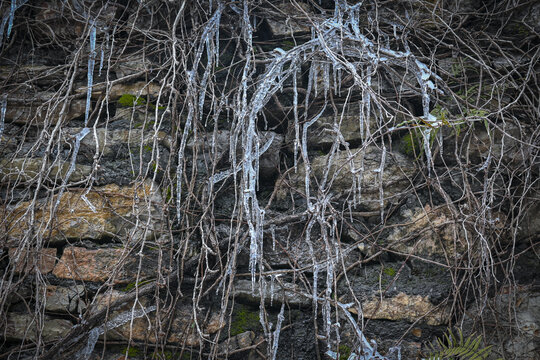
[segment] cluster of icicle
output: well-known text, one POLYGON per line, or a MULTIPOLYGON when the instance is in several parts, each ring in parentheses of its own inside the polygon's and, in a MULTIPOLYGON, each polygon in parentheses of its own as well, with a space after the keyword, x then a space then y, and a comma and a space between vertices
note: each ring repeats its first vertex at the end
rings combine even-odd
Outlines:
MULTIPOLYGON (((11 0, 10 6, 8 11, 3 15, 0 24, 0 47, 2 47, 3 42, 4 38, 9 39, 12 31, 15 14, 16 10, 26 3, 29 0, 11 0), (7 30, 5 30, 6 24, 7 26, 7 30)), ((7 94, 4 94, 0 103, 0 144, 4 128, 4 124, 7 107, 7 94)))
MULTIPOLYGON (((245 60, 240 85, 232 99, 224 98, 219 99, 213 94, 208 100, 213 102, 214 120, 225 105, 234 112, 231 132, 230 153, 231 169, 211 176, 208 181, 210 189, 216 183, 233 176, 236 182, 240 172, 242 216, 249 229, 249 264, 253 292, 257 288, 263 299, 266 286, 264 276, 257 277, 257 273, 263 273, 263 231, 265 224, 265 211, 259 205, 257 197, 259 158, 271 145, 272 139, 263 145, 257 130, 257 118, 271 97, 283 89, 284 82, 292 80, 295 136, 294 145, 294 166, 296 171, 298 159, 302 159, 306 168, 305 185, 308 211, 311 216, 306 231, 306 239, 313 261, 314 282, 312 295, 315 315, 321 303, 329 356, 336 358, 335 352, 330 351, 332 334, 335 330, 338 343, 340 324, 331 322, 331 297, 335 268, 339 265, 341 253, 334 236, 335 223, 326 219, 330 197, 311 197, 310 192, 310 166, 307 147, 308 128, 317 121, 326 108, 308 122, 307 113, 302 130, 297 109, 298 105, 297 77, 304 63, 311 62, 307 92, 305 100, 306 109, 312 92, 315 97, 320 90, 324 91, 325 98, 331 88, 330 82, 333 77, 335 91, 339 91, 343 74, 352 75, 356 87, 361 91, 363 98, 360 104, 359 120, 363 138, 369 136, 368 122, 373 108, 379 105, 370 88, 372 79, 381 63, 395 64, 415 73, 422 96, 423 112, 423 136, 428 169, 432 166, 430 140, 432 130, 441 125, 429 112, 430 93, 436 89, 431 79, 438 79, 425 64, 417 60, 405 44, 406 51, 397 51, 373 42, 362 34, 359 19, 362 2, 352 5, 342 0, 336 1, 334 16, 316 25, 312 30, 312 39, 287 51, 276 47, 263 73, 254 80, 255 65, 252 41, 254 20, 250 15, 250 1, 244 0, 242 9, 232 4, 227 5, 242 19, 242 38, 245 45, 245 60), (323 262, 316 263, 310 231, 317 223, 320 227, 321 237, 328 254, 323 262), (321 269, 326 275, 324 298, 318 295, 318 276, 321 269), (237 143, 241 145, 242 159, 236 159, 237 143), (319 89, 317 76, 322 76, 323 89, 319 89)), ((177 219, 181 220, 182 176, 185 146, 190 132, 195 132, 194 119, 202 119, 210 72, 217 64, 219 55, 219 29, 221 16, 226 7, 222 1, 218 1, 213 14, 204 28, 194 59, 192 69, 187 72, 187 97, 188 113, 177 156, 177 219), (205 50, 207 55, 202 78, 197 71, 205 50)), ((368 341, 347 309, 350 305, 336 303, 355 330, 360 345, 357 352, 353 352, 348 359, 383 359, 374 346, 368 341)), ((268 338, 269 352, 275 359, 283 316, 281 312, 274 330, 264 321, 263 327, 268 338)), ((351 160, 351 172, 356 175, 354 195, 355 206, 361 195, 360 186, 363 168, 355 169, 351 160)), ((336 125, 336 140, 330 156, 338 150, 340 144, 346 144, 336 125)), ((383 142, 381 162, 378 170, 381 180, 385 165, 386 148, 383 142)), ((327 171, 319 186, 324 194, 325 187, 332 183, 327 171)), ((381 202, 384 195, 381 184, 380 192, 381 202)))
MULTIPOLYGON (((263 260, 263 231, 265 224, 265 211, 259 205, 257 197, 259 158, 272 144, 273 138, 262 144, 257 129, 257 117, 272 95, 282 90, 284 82, 291 80, 293 85, 294 129, 294 166, 296 171, 299 158, 303 160, 306 169, 305 188, 310 219, 306 231, 306 239, 313 261, 313 303, 315 316, 320 303, 322 307, 324 329, 329 357, 338 358, 331 348, 333 331, 338 343, 340 324, 331 322, 331 305, 335 303, 355 330, 359 346, 350 356, 349 360, 386 359, 377 352, 375 344, 369 342, 348 310, 354 304, 342 304, 331 300, 335 269, 340 261, 341 252, 335 240, 335 220, 328 222, 327 215, 330 197, 311 197, 310 192, 310 167, 307 148, 308 128, 317 121, 326 108, 308 122, 307 113, 302 130, 297 109, 298 105, 297 77, 304 63, 311 62, 305 104, 309 103, 310 96, 317 96, 318 91, 324 91, 325 98, 331 88, 330 82, 333 78, 335 91, 339 91, 344 73, 351 75, 363 98, 360 104, 359 120, 363 138, 369 135, 368 124, 372 108, 378 104, 370 90, 372 77, 381 63, 396 63, 416 74, 422 97, 425 126, 423 132, 428 168, 432 166, 429 142, 432 129, 441 126, 429 112, 430 93, 436 89, 431 79, 437 77, 409 51, 397 51, 373 42, 363 34, 359 21, 361 2, 351 6, 342 0, 336 1, 334 16, 318 24, 312 31, 312 39, 289 50, 276 48, 263 74, 254 81, 255 65, 252 41, 253 28, 249 0, 244 0, 242 8, 219 1, 213 7, 213 13, 203 30, 190 70, 186 70, 187 86, 187 116, 177 154, 177 221, 182 219, 182 187, 184 154, 189 134, 196 129, 195 123, 203 118, 203 106, 208 96, 212 102, 215 121, 225 106, 233 110, 230 149, 231 169, 212 176, 208 181, 210 190, 214 184, 231 176, 236 180, 240 176, 243 217, 249 228, 250 254, 249 266, 253 292, 257 283, 263 301, 266 287, 264 276, 256 276, 264 271, 263 260), (243 42, 246 46, 244 55, 245 59, 240 85, 232 99, 207 94, 212 70, 219 64, 219 30, 221 17, 227 6, 241 17, 243 42), (315 260, 311 231, 318 223, 327 254, 326 260, 319 262, 315 260), (327 274, 323 298, 318 295, 318 278, 321 271, 327 274), (241 145, 242 159, 236 159, 237 143, 241 145), (206 60, 202 76, 198 73, 202 59, 206 60), (319 89, 317 76, 322 76, 323 89, 319 89)), ((64 184, 73 171, 80 141, 89 133, 88 120, 96 54, 96 24, 91 22, 89 45, 87 106, 85 116, 85 126, 77 136, 69 170, 65 178, 64 184)), ((276 358, 284 308, 282 307, 275 328, 261 319, 268 341, 271 358, 276 358)), ((355 203, 361 196, 360 181, 363 169, 355 169, 351 160, 351 172, 356 175, 355 203)), ((95 342, 96 336, 104 330, 100 328, 92 332, 88 345, 81 355, 85 358, 95 342)), ((331 157, 344 141, 336 125, 336 141, 331 152, 331 157)), ((386 149, 382 143, 381 165, 378 171, 381 177, 384 170, 386 149)), ((325 175, 319 185, 323 191, 330 181, 325 175)), ((10 23, 18 2, 12 1, 15 6, 6 21, 10 23)), ((140 314, 131 314, 131 318, 144 315, 148 310, 140 314)), ((2 120, 6 105, 2 103, 2 120)))

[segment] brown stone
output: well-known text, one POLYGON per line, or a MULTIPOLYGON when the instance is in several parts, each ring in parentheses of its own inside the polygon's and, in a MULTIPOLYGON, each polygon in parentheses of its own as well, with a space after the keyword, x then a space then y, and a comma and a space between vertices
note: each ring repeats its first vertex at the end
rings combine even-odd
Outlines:
MULTIPOLYGON (((362 310, 364 318, 383 320, 394 320, 392 321, 405 320, 414 322, 418 320, 432 326, 439 325, 443 325, 447 323, 449 319, 449 313, 447 309, 438 307, 434 305, 429 301, 427 296, 413 295, 408 295, 404 293, 400 293, 393 298, 373 299, 362 304, 362 310)), ((358 313, 355 308, 348 309, 353 313, 358 313)))
MULTIPOLYGON (((37 324, 38 318, 34 315, 27 314, 9 313, 7 316, 7 322, 5 330, 2 332, 6 339, 22 341, 20 340, 37 341, 37 324)), ((70 321, 62 319, 54 319, 48 316, 44 316, 43 328, 41 334, 41 340, 47 342, 57 340, 63 337, 68 333, 72 326, 70 321)))
POLYGON ((132 254, 122 248, 90 249, 79 247, 67 247, 58 263, 52 273, 59 278, 97 282, 101 282, 110 281, 114 284, 130 284, 130 288, 135 286, 135 282, 141 283, 146 280, 154 279, 157 275, 157 262, 158 252, 153 250, 146 252, 142 257, 132 254))
POLYGON ((119 266, 122 262, 122 258, 126 256, 124 249, 101 249, 93 250, 77 247, 69 247, 64 250, 63 255, 54 269, 53 274, 59 278, 87 281, 100 282, 104 282, 114 275, 114 283, 129 282, 124 268, 119 266))
POLYGON ((269 13, 269 15, 266 20, 273 36, 280 37, 287 37, 309 32, 310 30, 308 19, 310 8, 306 5, 295 1, 294 5, 290 3, 279 3, 278 7, 278 11, 269 13), (303 24, 299 19, 305 20, 303 24))
POLYGON ((33 122, 40 124, 47 119, 54 124, 59 120, 68 121, 81 116, 85 114, 86 105, 84 100, 73 100, 66 105, 63 112, 64 103, 56 103, 48 105, 46 102, 55 97, 54 93, 41 93, 38 95, 22 93, 18 93, 12 95, 8 100, 5 117, 6 121, 22 124, 27 124, 33 122))
POLYGON ((160 66, 149 58, 139 53, 126 55, 125 53, 121 58, 118 59, 116 63, 111 66, 110 70, 116 72, 117 78, 125 77, 130 75, 147 73, 154 70, 160 66))
MULTIPOLYGON (((120 144, 128 144, 136 149, 140 147, 153 146, 154 142, 154 134, 156 142, 165 146, 171 148, 172 139, 167 134, 161 131, 156 132, 155 134, 153 130, 145 131, 141 129, 119 130, 108 130, 104 128, 98 128, 96 131, 96 137, 92 134, 87 135, 81 142, 81 147, 86 147, 90 149, 95 149, 97 145, 104 155, 110 155, 114 153, 113 146, 120 144)), ((66 130, 66 134, 70 137, 75 137, 83 128, 70 128, 66 130)), ((126 118, 130 118, 133 114, 133 110, 129 108, 117 109, 117 116, 119 112, 126 114, 126 118)))
MULTIPOLYGON (((153 343, 164 340, 160 337, 166 334, 158 334, 159 339, 156 339, 156 313, 152 312, 142 317, 133 320, 133 323, 129 322, 123 325, 111 330, 107 333, 107 339, 125 341, 129 339, 133 341, 143 341, 153 343)), ((200 337, 194 322, 192 306, 181 306, 176 312, 172 322, 167 341, 169 343, 183 344, 187 346, 198 346, 200 343, 200 337)), ((207 336, 213 334, 224 327, 224 323, 220 322, 219 314, 215 313, 205 323, 204 318, 197 318, 200 330, 203 332, 203 336, 207 336)), ((112 319, 119 314, 115 314, 110 317, 112 319)))
POLYGON ((51 312, 74 313, 81 313, 86 307, 82 298, 85 291, 84 285, 77 285, 70 287, 64 287, 51 285, 47 285, 46 290, 46 299, 45 310, 51 312))
POLYGON ((252 345, 255 335, 252 331, 246 331, 230 338, 224 341, 220 345, 219 343, 218 352, 222 354, 226 354, 234 351, 244 349, 252 345))
MULTIPOLYGON (((148 96, 155 97, 159 94, 160 88, 159 84, 152 83, 142 82, 130 83, 115 83, 112 87, 108 89, 108 94, 109 100, 114 101, 121 97, 123 95, 127 94, 144 97, 148 96)), ((92 97, 96 99, 105 95, 106 94, 106 90, 105 86, 97 84, 92 89, 92 97)), ((87 87, 84 86, 77 89, 76 92, 78 93, 87 94, 87 87)))
POLYGON ((420 256, 424 256, 429 258, 440 257, 445 255, 458 256, 466 251, 468 245, 463 242, 462 229, 453 219, 449 208, 445 206, 434 208, 427 205, 422 208, 407 209, 403 213, 406 219, 387 238, 388 246, 395 250, 405 253, 420 256))
MULTIPOLYGON (((350 142, 359 143, 371 133, 375 133, 378 129, 378 125, 374 117, 367 117, 361 127, 358 113, 359 109, 358 103, 354 103, 339 109, 334 113, 323 114, 320 118, 307 129, 307 145, 308 149, 315 148, 313 149, 329 148, 336 140, 337 134, 335 126, 339 129, 340 134, 346 142, 350 142)), ((295 137, 296 137, 294 124, 292 123, 289 127, 286 137, 285 143, 291 153, 294 148, 295 137)), ((318 78, 322 83, 325 76, 321 70, 318 74, 318 78)), ((300 132, 299 136, 302 136, 302 132, 300 132)), ((322 88, 322 84, 318 85, 322 88)))
MULTIPOLYGON (((113 289, 108 289, 105 293, 101 293, 97 295, 92 302, 92 307, 91 309, 94 314, 103 310, 104 310, 114 303, 123 296, 127 293, 113 289)), ((133 304, 128 303, 120 309, 124 310, 122 311, 127 311, 133 304)), ((143 306, 146 305, 146 302, 143 302, 143 306)))
POLYGON ((15 265, 15 271, 18 273, 27 273, 33 271, 37 265, 39 272, 43 274, 50 273, 53 269, 55 265, 57 250, 54 248, 44 248, 39 250, 33 249, 20 251, 16 248, 10 248, 8 251, 10 262, 15 265))
MULTIPOLYGON (((25 181, 37 178, 42 173, 41 169, 43 165, 43 158, 17 158, 0 161, 0 182, 5 182, 25 181)), ((46 169, 50 169, 46 180, 53 182, 59 182, 63 180, 70 168, 70 164, 66 162, 61 164, 50 164, 46 165, 46 169)), ((91 166, 77 164, 69 179, 71 181, 80 181, 89 175, 92 169, 91 166)))
MULTIPOLYGON (((160 215, 154 206, 161 201, 157 186, 148 181, 136 186, 128 186, 122 187, 114 184, 94 188, 85 195, 85 189, 68 191, 63 194, 56 211, 51 220, 51 207, 55 204, 57 197, 49 201, 41 201, 36 205, 34 225, 36 232, 40 232, 42 237, 48 238, 51 244, 62 243, 67 239, 101 239, 116 236, 129 240, 136 240, 145 237, 152 237, 154 226, 159 227, 159 220, 147 221, 149 213, 159 219, 160 215), (137 228, 134 223, 140 224, 137 228)), ((28 227, 27 221, 28 217, 26 213, 30 203, 24 202, 9 210, 6 218, 8 241, 18 243, 23 236, 28 227)))
MULTIPOLYGON (((335 194, 334 199, 341 198, 353 198, 352 192, 358 192, 358 183, 354 183, 360 176, 361 194, 357 195, 359 204, 369 210, 379 210, 381 206, 380 195, 380 186, 382 186, 384 193, 383 205, 397 201, 399 194, 410 186, 410 180, 416 172, 414 164, 402 154, 387 152, 385 156, 385 164, 382 179, 379 170, 381 166, 382 151, 375 146, 369 146, 365 149, 354 149, 350 151, 338 151, 331 159, 329 155, 316 156, 310 163, 311 173, 310 179, 312 188, 311 196, 315 196, 318 192, 315 188, 316 184, 320 184, 328 167, 328 179, 332 179, 332 193, 335 194), (365 170, 360 172, 361 167, 365 170)), ((303 164, 298 166, 297 173, 289 172, 276 183, 276 198, 280 200, 286 200, 291 187, 293 193, 305 193, 306 166, 303 164)))

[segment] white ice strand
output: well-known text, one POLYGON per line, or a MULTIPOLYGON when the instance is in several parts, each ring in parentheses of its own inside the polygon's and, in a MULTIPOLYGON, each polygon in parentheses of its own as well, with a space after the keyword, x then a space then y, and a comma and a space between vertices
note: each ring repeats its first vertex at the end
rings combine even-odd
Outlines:
POLYGON ((95 60, 96 29, 94 19, 90 23, 90 44, 87 77, 87 93, 84 128, 76 135, 75 142, 71 157, 70 166, 64 178, 59 194, 58 194, 55 206, 58 206, 65 190, 65 187, 76 167, 76 160, 79 150, 81 142, 90 131, 88 127, 89 114, 91 102, 91 96, 93 80, 93 75, 95 60))
MULTIPOLYGON (((263 81, 262 88, 257 89, 254 94, 252 100, 252 107, 248 107, 247 95, 249 74, 251 69, 251 58, 252 30, 249 18, 249 2, 245 0, 243 8, 243 22, 244 38, 249 45, 246 54, 246 62, 244 69, 241 83, 242 91, 241 107, 239 113, 239 119, 244 127, 242 139, 242 143, 244 147, 242 168, 243 168, 242 184, 243 194, 243 205, 249 230, 250 238, 250 252, 249 269, 251 274, 252 292, 254 294, 255 284, 255 277, 257 265, 261 261, 260 252, 262 248, 262 230, 264 218, 264 210, 260 209, 257 199, 256 194, 257 171, 256 166, 257 163, 254 158, 259 151, 258 146, 258 136, 256 132, 256 116, 260 108, 264 107, 265 87, 270 87, 269 81, 263 81)), ((263 295, 261 282, 260 287, 261 294, 263 295)), ((260 282, 263 281, 261 276, 260 282)))
POLYGON ((276 241, 275 230, 275 226, 273 225, 271 225, 270 229, 272 240, 272 248, 274 252, 275 250, 276 241))
POLYGON ((278 313, 276 328, 273 334, 272 353, 272 360, 275 360, 276 358, 277 353, 280 334, 282 323, 284 319, 284 311, 285 305, 283 302, 281 308, 279 315, 278 313))
POLYGON ((91 96, 92 92, 93 80, 95 61, 96 51, 95 53, 96 39, 96 30, 95 21, 90 21, 90 48, 88 61, 87 78, 87 95, 86 99, 85 120, 84 124, 86 128, 88 123, 91 104, 91 96))
MULTIPOLYGON (((104 49, 104 45, 102 42, 101 47, 100 62, 99 71, 98 75, 101 76, 102 71, 104 62, 104 55, 105 51, 104 49)), ((107 28, 104 30, 106 30, 105 37, 106 35, 105 45, 105 49, 109 49, 109 44, 110 36, 107 28)))
POLYGON ((74 148, 73 146, 72 154, 70 162, 70 166, 64 178, 59 194, 58 194, 55 206, 58 206, 61 200, 63 194, 65 190, 65 186, 69 180, 70 177, 76 168, 76 160, 80 147, 81 142, 84 138, 91 130, 85 126, 80 132, 76 134, 74 148))
POLYGON ((2 133, 3 135, 4 129, 5 118, 7 107, 7 95, 5 95, 2 98, 1 102, 0 100, 0 142, 1 144, 2 133))
POLYGON ((2 22, 0 28, 0 46, 2 46, 3 42, 4 28, 7 22, 8 26, 6 34, 6 39, 9 39, 12 30, 14 17, 15 15, 15 11, 27 2, 29 0, 11 0, 10 8, 9 13, 5 14, 2 20, 2 22))
POLYGON ((87 360, 92 353, 99 337, 101 335, 107 330, 111 330, 123 325, 129 322, 133 319, 142 317, 156 310, 156 306, 153 305, 148 307, 137 310, 127 311, 120 314, 116 317, 105 324, 94 328, 90 330, 89 335, 86 346, 75 355, 75 359, 80 360, 87 360))
MULTIPOLYGON (((176 188, 177 188, 176 209, 177 220, 180 224, 181 218, 182 191, 183 162, 185 146, 187 142, 187 138, 191 127, 191 123, 193 118, 193 114, 194 110, 191 100, 188 104, 188 114, 187 118, 182 135, 180 145, 178 150, 177 163, 177 172, 176 170, 177 181, 176 188)), ((188 83, 188 89, 191 87, 188 83)))
POLYGON ((275 279, 274 275, 270 275, 270 307, 274 306, 273 305, 274 289, 274 279, 275 279))
POLYGON ((259 283, 260 287, 259 288, 260 299, 259 310, 259 322, 263 330, 267 345, 267 354, 272 354, 272 343, 273 345, 272 336, 272 332, 271 330, 273 325, 272 322, 267 321, 267 318, 264 305, 264 295, 266 291, 266 281, 264 280, 264 276, 261 276, 259 283))
POLYGON ((312 294, 313 302, 314 314, 317 314, 318 310, 318 300, 317 302, 318 296, 318 276, 320 269, 320 268, 319 264, 315 262, 313 266, 313 290, 312 294))
POLYGON ((298 96, 297 81, 298 71, 293 72, 293 110, 294 120, 295 134, 293 154, 294 160, 294 170, 296 174, 297 172, 298 156, 299 146, 300 148, 299 130, 298 107, 298 96))
MULTIPOLYGON (((328 349, 330 349, 331 342, 330 341, 330 334, 332 326, 331 317, 331 306, 330 301, 332 293, 333 277, 333 273, 334 271, 331 259, 327 258, 327 268, 326 270, 327 274, 325 295, 322 308, 322 314, 323 316, 325 333, 328 349)), ((329 251, 327 248, 327 252, 329 251)))
POLYGON ((320 68, 319 64, 314 62, 312 65, 314 67, 313 80, 313 84, 314 98, 317 98, 318 94, 318 84, 319 80, 318 79, 320 68))
MULTIPOLYGON (((336 302, 337 306, 342 310, 347 320, 355 331, 357 338, 360 343, 360 345, 357 350, 358 351, 352 353, 349 358, 351 360, 389 360, 388 358, 383 356, 379 353, 377 351, 375 342, 369 342, 363 333, 355 320, 352 316, 348 309, 355 304, 343 304, 339 302, 336 302)), ((330 350, 325 353, 333 359, 338 360, 337 354, 333 351, 330 350)))
POLYGON ((381 222, 384 222, 384 196, 383 181, 383 177, 386 160, 386 151, 387 153, 386 147, 383 142, 383 147, 381 156, 381 160, 379 168, 374 170, 374 172, 378 173, 379 181, 379 204, 380 208, 381 222))
MULTIPOLYGON (((197 88, 196 79, 197 71, 205 46, 208 48, 210 45, 209 38, 213 37, 213 34, 219 30, 219 24, 224 5, 220 2, 216 11, 206 25, 201 36, 200 41, 193 64, 193 70, 185 72, 188 77, 187 85, 188 89, 187 94, 193 94, 188 101, 188 113, 177 154, 177 169, 176 173, 177 181, 176 187, 177 191, 176 206, 176 212, 177 222, 181 221, 182 185, 183 167, 184 153, 188 138, 192 125, 193 119, 195 115, 195 103, 197 103, 199 109, 199 113, 202 113, 201 98, 203 103, 206 89, 206 83, 199 95, 199 99, 197 99, 197 88)), ((203 82, 206 82, 207 77, 206 72, 210 70, 208 65, 203 78, 203 82)))
POLYGON ((421 91, 422 97, 423 117, 427 124, 426 128, 422 131, 424 151, 426 158, 428 170, 428 176, 431 176, 431 172, 433 165, 433 159, 431 151, 431 143, 432 129, 440 126, 441 125, 435 116, 431 115, 429 110, 430 102, 430 91, 435 89, 434 83, 430 80, 431 72, 427 66, 415 58, 413 54, 408 55, 413 58, 416 69, 415 74, 421 91))
MULTIPOLYGON (((259 137, 256 130, 257 116, 272 95, 278 91, 285 79, 293 73, 298 65, 296 53, 282 51, 274 51, 275 58, 268 66, 258 86, 254 92, 248 106, 247 95, 249 73, 251 72, 249 64, 251 60, 250 50, 246 52, 246 63, 241 83, 241 99, 238 99, 239 107, 237 117, 242 129, 243 161, 242 167, 243 171, 242 181, 243 203, 250 236, 250 269, 252 277, 252 290, 254 290, 256 267, 262 248, 262 233, 264 218, 264 211, 259 207, 256 193, 259 151, 259 137), (275 81, 285 70, 288 76, 282 76, 280 81, 275 81), (291 63, 287 70, 282 69, 286 61, 291 63)), ((247 22, 247 1, 244 7, 244 21, 247 22)), ((245 30, 248 36, 251 36, 251 30, 245 30)), ((248 22, 245 26, 251 28, 248 22)))
POLYGON ((307 147, 307 134, 308 128, 312 125, 321 117, 324 112, 326 108, 326 103, 323 108, 313 119, 309 121, 303 126, 302 141, 302 154, 304 159, 305 165, 305 188, 308 210, 309 211, 313 211, 313 207, 311 203, 310 194, 310 178, 309 178, 311 171, 310 163, 309 161, 307 147))
MULTIPOLYGON (((328 93, 330 89, 330 64, 326 63, 327 64, 324 64, 322 68, 323 70, 323 77, 324 91, 324 95, 325 101, 326 101, 328 93)), ((334 78, 334 88, 335 86, 335 77, 334 78)), ((335 72, 334 71, 334 76, 335 76, 335 72)))
MULTIPOLYGON (((304 103, 304 108, 307 110, 309 107, 309 97, 313 86, 315 81, 316 81, 315 77, 316 71, 314 63, 312 61, 312 63, 309 70, 308 77, 308 82, 304 103)), ((308 111, 304 111, 304 116, 307 121, 308 111)))

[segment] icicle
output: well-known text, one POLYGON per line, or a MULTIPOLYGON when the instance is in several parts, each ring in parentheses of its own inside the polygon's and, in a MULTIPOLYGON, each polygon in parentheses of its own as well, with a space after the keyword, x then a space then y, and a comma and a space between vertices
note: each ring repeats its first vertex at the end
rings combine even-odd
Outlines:
POLYGON ((29 0, 11 0, 10 9, 8 13, 3 16, 2 22, 0 26, 0 47, 3 45, 4 29, 7 22, 8 25, 6 36, 6 40, 9 39, 12 30, 15 13, 16 10, 25 4, 29 0))
MULTIPOLYGON (((208 63, 201 84, 198 99, 194 96, 188 103, 188 113, 177 154, 177 168, 176 175, 177 179, 176 188, 177 193, 176 204, 176 213, 177 221, 181 222, 182 185, 183 167, 184 153, 190 131, 191 131, 193 119, 195 115, 196 107, 199 111, 199 118, 202 117, 202 113, 206 89, 206 85, 211 69, 211 64, 212 58, 211 53, 208 53, 208 63)), ((193 69, 185 72, 188 77, 188 94, 197 94, 197 87, 196 80, 197 70, 206 44, 207 53, 211 51, 210 37, 216 32, 218 32, 221 15, 224 8, 224 4, 219 2, 217 9, 206 25, 200 39, 200 43, 195 55, 195 59, 193 63, 193 69)))
POLYGON ((338 95, 338 67, 336 63, 334 63, 333 70, 333 79, 334 95, 338 95))
POLYGON ((86 100, 85 121, 84 123, 85 127, 88 125, 89 115, 91 103, 91 98, 93 82, 93 76, 95 61, 96 51, 95 53, 96 39, 96 30, 95 21, 90 21, 90 50, 88 62, 87 85, 87 96, 86 100))
POLYGON ((315 65, 315 70, 313 76, 313 82, 314 80, 313 86, 314 94, 314 98, 317 98, 318 96, 319 81, 318 76, 319 78, 319 72, 321 68, 319 64, 315 62, 314 67, 315 65))
POLYGON ((177 157, 177 169, 176 173, 177 181, 176 187, 177 189, 176 210, 177 220, 180 224, 181 219, 182 189, 183 163, 184 154, 185 146, 187 142, 187 138, 190 130, 193 116, 193 106, 190 101, 188 104, 188 114, 185 126, 182 135, 177 157))
POLYGON ((8 39, 11 33, 12 28, 13 24, 14 16, 16 10, 27 2, 27 0, 21 0, 19 4, 17 0, 11 0, 11 1, 8 26, 6 37, 8 39))
MULTIPOLYGON (((313 85, 316 80, 314 79, 315 75, 315 67, 314 63, 312 63, 309 70, 308 77, 308 83, 306 92, 304 108, 307 110, 309 107, 309 98, 313 85)), ((308 111, 304 111, 304 116, 307 121, 308 111)))
POLYGON ((275 360, 276 358, 277 353, 280 334, 281 328, 282 323, 284 319, 284 311, 285 305, 283 302, 281 308, 279 315, 278 313, 276 328, 273 334, 272 353, 272 360, 275 360))
POLYGON ((1 142, 2 136, 4 129, 5 118, 7 107, 7 94, 5 94, 0 102, 0 144, 1 142))
POLYGON ((90 202, 86 196, 86 194, 85 194, 81 196, 82 199, 87 205, 93 213, 96 213, 96 209, 94 205, 90 202))
POLYGON ((90 128, 84 127, 77 135, 76 133, 75 142, 70 162, 70 166, 64 178, 62 186, 56 200, 56 206, 58 206, 60 202, 62 196, 65 190, 65 186, 76 167, 76 160, 80 146, 81 141, 83 140, 86 135, 90 132, 90 128))
MULTIPOLYGON (((424 151, 426 158, 428 170, 428 176, 431 176, 431 170, 433 166, 433 159, 431 151, 431 143, 432 129, 440 127, 443 124, 435 116, 431 115, 429 110, 430 102, 430 97, 429 90, 435 90, 435 86, 431 80, 429 80, 432 74, 428 67, 424 64, 416 59, 413 55, 409 55, 414 59, 414 63, 417 69, 415 73, 421 92, 422 96, 423 118, 427 124, 426 128, 422 131, 424 151)), ((406 45, 408 53, 410 51, 406 45)))
POLYGON ((318 263, 314 263, 313 268, 313 291, 312 295, 313 301, 314 314, 317 314, 318 300, 317 302, 318 296, 318 276, 320 268, 318 263))
POLYGON ((276 226, 272 225, 271 224, 270 229, 272 240, 273 245, 272 246, 273 251, 275 251, 276 240, 275 233, 275 227, 276 226))
POLYGON ((10 11, 9 15, 9 19, 6 37, 8 40, 12 29, 14 17, 15 12, 17 8, 17 0, 11 0, 10 11))
POLYGON ((293 154, 294 160, 294 168, 296 174, 297 172, 298 156, 299 144, 300 140, 299 139, 299 130, 298 107, 298 96, 297 81, 298 71, 293 72, 293 108, 294 120, 295 134, 293 154))
POLYGON ((322 115, 326 109, 326 103, 322 110, 311 120, 304 124, 303 128, 302 139, 302 153, 304 158, 305 164, 305 187, 308 210, 311 211, 313 210, 313 206, 311 205, 310 192, 310 181, 309 177, 311 172, 308 155, 307 148, 307 132, 308 128, 318 120, 322 115))
MULTIPOLYGON (((99 69, 99 74, 97 75, 101 76, 104 60, 104 52, 103 43, 101 46, 100 64, 99 69)), ((106 37, 105 46, 108 50, 109 46, 109 34, 110 33, 106 32, 106 37)))
POLYGON ((384 199, 383 178, 383 174, 385 165, 386 157, 386 147, 383 143, 383 148, 381 156, 381 162, 379 168, 374 170, 374 172, 379 173, 379 204, 381 212, 381 222, 384 222, 384 199))
POLYGON ((332 292, 333 278, 334 269, 332 264, 330 251, 327 247, 327 267, 326 271, 327 275, 326 284, 325 296, 323 304, 322 310, 324 321, 324 326, 328 349, 330 349, 330 334, 332 325, 331 318, 331 305, 329 299, 331 299, 332 292))
POLYGON ((105 330, 111 330, 118 327, 123 325, 129 322, 133 319, 142 317, 156 310, 156 306, 152 305, 147 308, 136 310, 128 311, 120 314, 116 317, 105 324, 94 328, 90 330, 86 346, 81 350, 75 354, 75 359, 80 360, 88 360, 93 351, 100 335, 104 334, 105 330))
MULTIPOLYGON (((330 89, 330 64, 326 63, 327 64, 324 64, 322 68, 323 70, 323 79, 324 95, 326 101, 327 97, 327 96, 330 89)), ((334 87, 335 85, 335 77, 334 79, 334 87)))
POLYGON ((273 305, 274 289, 274 279, 275 279, 274 275, 270 275, 270 307, 274 306, 273 305))

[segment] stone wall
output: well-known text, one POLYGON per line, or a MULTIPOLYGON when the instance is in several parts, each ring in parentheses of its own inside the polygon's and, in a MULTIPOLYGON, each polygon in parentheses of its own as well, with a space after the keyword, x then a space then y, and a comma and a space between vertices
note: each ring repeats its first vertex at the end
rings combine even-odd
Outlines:
POLYGON ((540 282, 538 205, 539 5, 530 3, 463 1, 399 1, 375 2, 291 1, 228 3, 218 1, 177 3, 157 1, 94 1, 2 3, 0 159, 0 320, 2 357, 57 359, 354 359, 364 353, 365 359, 426 358, 436 340, 450 328, 481 335, 482 347, 492 345, 492 358, 537 359, 540 351, 540 282))

